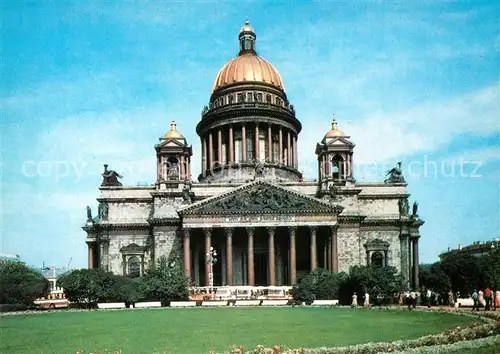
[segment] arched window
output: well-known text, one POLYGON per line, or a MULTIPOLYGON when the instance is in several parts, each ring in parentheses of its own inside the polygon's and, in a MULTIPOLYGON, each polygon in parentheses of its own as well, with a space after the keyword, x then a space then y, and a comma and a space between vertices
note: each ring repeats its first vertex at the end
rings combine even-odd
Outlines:
POLYGON ((383 265, 383 255, 379 252, 373 252, 371 256, 371 265, 378 267, 382 267, 383 265))
POLYGON ((338 155, 335 155, 331 161, 332 167, 331 174, 332 172, 332 177, 335 178, 339 179, 343 177, 344 173, 344 161, 342 157, 338 155))
POLYGON ((138 257, 136 256, 132 256, 134 257, 130 257, 128 261, 128 275, 131 277, 139 277, 140 275, 140 261, 138 257))
POLYGON ((177 158, 175 157, 169 157, 167 161, 167 170, 168 180, 178 180, 179 176, 179 162, 177 158))

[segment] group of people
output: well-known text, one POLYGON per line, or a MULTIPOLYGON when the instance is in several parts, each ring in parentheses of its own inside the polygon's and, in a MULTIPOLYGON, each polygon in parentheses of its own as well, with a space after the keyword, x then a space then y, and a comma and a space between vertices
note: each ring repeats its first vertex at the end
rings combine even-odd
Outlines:
MULTIPOLYGON (((366 307, 370 307, 370 297, 368 292, 366 291, 364 295, 364 301, 363 306, 366 307)), ((355 291, 352 296, 351 308, 352 307, 357 307, 358 305, 358 297, 355 291)))
POLYGON ((494 291, 487 287, 484 291, 480 290, 479 291, 475 290, 472 295, 473 307, 472 311, 479 311, 479 306, 484 307, 485 311, 497 310, 495 309, 500 307, 500 290, 494 291))

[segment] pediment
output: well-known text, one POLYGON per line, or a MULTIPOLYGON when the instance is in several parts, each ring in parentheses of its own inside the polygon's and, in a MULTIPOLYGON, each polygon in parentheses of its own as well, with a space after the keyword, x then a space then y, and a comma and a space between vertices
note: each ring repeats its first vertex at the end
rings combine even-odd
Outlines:
POLYGON ((121 248, 120 251, 123 254, 140 254, 144 252, 144 247, 140 246, 135 243, 132 243, 128 245, 121 248))
POLYGON ((264 181, 257 181, 236 188, 224 194, 206 199, 179 211, 179 215, 224 215, 247 214, 333 214, 338 215, 343 209, 343 208, 280 186, 264 181))
POLYGON ((364 243, 364 247, 368 250, 387 250, 389 247, 389 243, 380 239, 377 239, 379 238, 368 241, 365 245, 364 243))
POLYGON ((184 141, 185 140, 177 139, 161 139, 160 143, 156 145, 157 148, 170 147, 179 147, 181 148, 185 146, 184 141))
POLYGON ((332 138, 328 138, 325 145, 328 146, 340 146, 353 147, 354 145, 349 139, 348 141, 348 137, 336 137, 332 138))

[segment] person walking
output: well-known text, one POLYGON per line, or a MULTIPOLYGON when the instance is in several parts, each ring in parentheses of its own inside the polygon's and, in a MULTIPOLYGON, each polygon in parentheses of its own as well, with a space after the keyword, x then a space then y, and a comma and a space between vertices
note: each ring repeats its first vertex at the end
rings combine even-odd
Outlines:
POLYGON ((485 307, 485 311, 490 311, 490 305, 492 296, 491 295, 491 291, 489 287, 487 287, 484 292, 485 307))
POLYGON ((476 310, 479 311, 479 296, 477 291, 475 289, 472 295, 473 304, 473 308, 472 311, 476 310))
POLYGON ((484 300, 485 302, 484 297, 484 292, 481 290, 479 290, 478 294, 479 306, 481 307, 485 305, 484 300))
POLYGON ((357 294, 354 292, 352 296, 352 300, 351 307, 357 307, 358 303, 357 302, 357 294))
POLYGON ((365 291, 364 306, 365 307, 370 307, 370 297, 368 291, 365 291))
POLYGON ((496 309, 496 308, 500 308, 500 290, 497 290, 495 293, 495 311, 496 309))
POLYGON ((427 298, 427 305, 429 309, 431 306, 432 291, 429 289, 428 289, 426 294, 427 298))
POLYGON ((448 296, 448 303, 450 307, 454 307, 455 302, 454 299, 453 292, 450 290, 449 289, 448 296))

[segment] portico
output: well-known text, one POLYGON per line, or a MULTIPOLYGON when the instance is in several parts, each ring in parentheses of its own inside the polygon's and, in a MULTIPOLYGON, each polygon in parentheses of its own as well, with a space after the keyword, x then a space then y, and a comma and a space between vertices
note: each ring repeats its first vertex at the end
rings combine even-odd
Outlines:
POLYGON ((185 273, 198 285, 209 285, 210 267, 206 266, 206 255, 213 246, 219 255, 218 261, 214 267, 214 284, 219 285, 292 285, 302 273, 307 273, 320 266, 336 272, 338 268, 337 233, 337 216, 342 208, 263 181, 257 181, 237 188, 226 194, 204 200, 180 211, 183 225, 183 246, 185 273))

